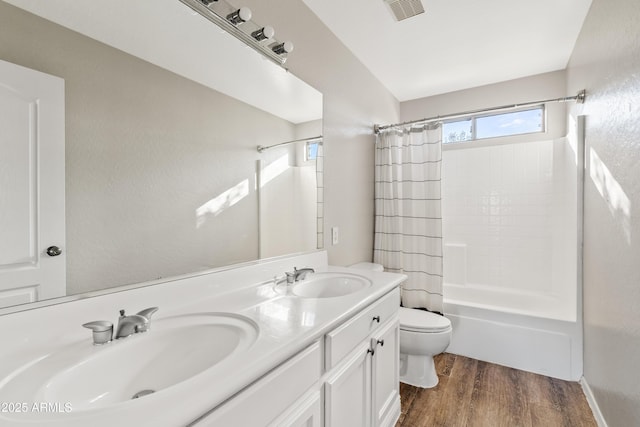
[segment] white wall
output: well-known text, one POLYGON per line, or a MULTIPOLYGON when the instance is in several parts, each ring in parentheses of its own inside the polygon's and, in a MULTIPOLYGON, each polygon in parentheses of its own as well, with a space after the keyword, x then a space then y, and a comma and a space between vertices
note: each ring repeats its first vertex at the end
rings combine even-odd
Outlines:
POLYGON ((586 115, 586 160, 584 206, 584 375, 609 426, 620 427, 640 425, 640 382, 637 375, 640 356, 640 83, 640 3, 636 0, 594 0, 577 42, 567 69, 568 94, 585 87, 587 94, 587 102, 571 110, 570 120, 574 122, 577 115, 586 115))
POLYGON ((297 167, 295 156, 301 149, 295 146, 290 146, 291 150, 285 147, 272 149, 264 153, 260 174, 261 174, 259 194, 260 200, 260 258, 315 250, 317 245, 316 232, 316 175, 315 160, 297 167))

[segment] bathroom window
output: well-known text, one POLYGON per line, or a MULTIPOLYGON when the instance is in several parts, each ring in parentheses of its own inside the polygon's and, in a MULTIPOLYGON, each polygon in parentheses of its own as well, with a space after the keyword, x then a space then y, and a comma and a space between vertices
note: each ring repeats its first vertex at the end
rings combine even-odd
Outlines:
POLYGON ((307 141, 306 144, 305 157, 305 161, 317 160, 318 151, 318 147, 319 141, 315 140, 317 141, 307 141))
POLYGON ((498 113, 472 116, 444 122, 442 128, 442 139, 443 143, 452 143, 499 137, 541 132, 545 131, 545 114, 544 105, 536 107, 503 113, 498 113))

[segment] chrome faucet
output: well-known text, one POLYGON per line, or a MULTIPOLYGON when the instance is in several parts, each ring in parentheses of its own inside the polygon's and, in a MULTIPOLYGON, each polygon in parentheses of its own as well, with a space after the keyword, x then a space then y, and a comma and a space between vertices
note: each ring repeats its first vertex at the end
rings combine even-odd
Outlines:
POLYGON ((290 285, 296 282, 305 278, 308 273, 314 273, 314 269, 310 268, 304 268, 299 270, 294 266, 294 270, 290 272, 285 272, 285 276, 280 277, 279 279, 276 275, 274 278, 274 282, 276 286, 286 281, 287 285, 290 285))
POLYGON ((142 330, 146 330, 147 328, 148 319, 146 317, 139 315, 125 315, 125 310, 120 310, 120 316, 118 320, 118 324, 115 336, 115 339, 119 339, 127 337, 142 330))
POLYGON ((316 272, 313 268, 303 268, 299 270, 294 267, 294 272, 295 274, 294 281, 304 280, 307 274, 316 272))
POLYGON ((114 338, 113 333, 113 323, 106 321, 94 321, 81 325, 93 331, 93 339, 94 345, 101 345, 109 343, 113 339, 119 339, 127 337, 135 333, 140 333, 148 331, 150 327, 150 321, 151 317, 158 309, 158 307, 151 307, 141 311, 134 315, 125 315, 125 310, 120 310, 120 315, 116 332, 114 338))
POLYGON ((115 339, 119 339, 127 337, 135 333, 140 333, 148 331, 150 326, 150 321, 151 315, 157 311, 159 307, 150 307, 152 308, 145 309, 134 315, 125 315, 125 310, 120 310, 120 316, 118 320, 118 324, 115 336, 115 339))
POLYGON ((295 266, 294 271, 290 273, 286 273, 287 277, 287 283, 291 283, 296 282, 300 280, 304 280, 307 274, 309 273, 313 273, 315 272, 313 268, 303 268, 298 270, 295 266), (291 276, 291 281, 289 281, 289 280, 291 276))

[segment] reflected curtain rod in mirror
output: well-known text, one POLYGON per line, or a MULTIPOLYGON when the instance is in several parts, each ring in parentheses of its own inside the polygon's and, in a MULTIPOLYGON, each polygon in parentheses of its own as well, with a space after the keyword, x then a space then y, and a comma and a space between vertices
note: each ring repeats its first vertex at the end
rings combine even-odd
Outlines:
POLYGON ((257 150, 260 154, 261 153, 266 150, 276 147, 287 145, 299 142, 320 141, 322 141, 323 136, 319 135, 314 137, 298 139, 284 142, 268 146, 264 146, 260 145, 257 146, 257 150))
POLYGON ((218 26, 250 47, 268 58, 279 66, 283 66, 287 59, 287 54, 293 50, 293 43, 289 41, 281 42, 274 38, 275 30, 270 26, 260 26, 251 20, 252 15, 250 9, 246 7, 237 8, 222 0, 179 0, 184 4, 218 26))

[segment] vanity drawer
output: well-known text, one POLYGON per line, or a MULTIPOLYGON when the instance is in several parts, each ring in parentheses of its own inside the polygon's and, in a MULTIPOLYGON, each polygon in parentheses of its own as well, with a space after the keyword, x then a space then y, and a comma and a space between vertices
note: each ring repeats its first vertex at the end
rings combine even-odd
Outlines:
POLYGON ((199 427, 210 426, 265 426, 288 408, 319 380, 321 372, 321 352, 319 342, 311 345, 252 385, 241 392, 206 416, 200 419, 193 424, 199 427))
POLYGON ((399 309, 400 303, 399 289, 396 288, 384 296, 346 322, 342 325, 325 335, 325 371, 331 369, 353 349, 365 339, 380 326, 393 317, 399 309))

